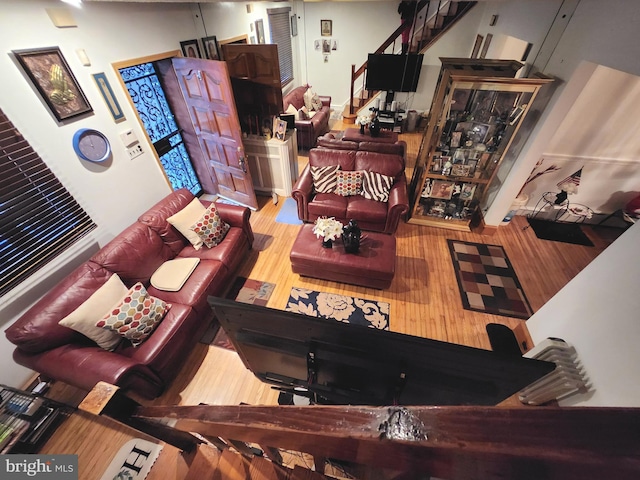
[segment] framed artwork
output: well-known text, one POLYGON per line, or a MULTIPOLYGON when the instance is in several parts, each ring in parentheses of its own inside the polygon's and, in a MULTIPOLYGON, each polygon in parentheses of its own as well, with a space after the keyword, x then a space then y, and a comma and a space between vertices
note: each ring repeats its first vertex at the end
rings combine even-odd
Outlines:
POLYGON ((210 37, 205 37, 201 39, 205 55, 205 58, 212 60, 221 60, 220 52, 216 36, 208 36, 210 37))
POLYGON ((432 160, 432 171, 435 172, 440 172, 442 169, 442 157, 438 156, 434 156, 432 160))
POLYGON ((48 47, 35 49, 16 50, 12 52, 52 113, 58 121, 66 120, 93 111, 93 110, 58 47, 48 47))
POLYGON ((285 141, 287 122, 277 117, 273 121, 273 136, 277 139, 281 141, 285 141))
POLYGON ((321 20, 321 36, 332 36, 332 20, 321 20))
POLYGON ((456 148, 460 147, 462 132, 458 131, 457 132, 453 132, 451 135, 450 147, 452 148, 456 148))
POLYGON ((484 59, 486 56, 490 45, 492 40, 492 34, 487 34, 482 47, 479 58, 484 59))
POLYGON ((478 57, 482 43, 484 39, 485 38, 481 35, 477 35, 475 41, 472 52, 470 58, 474 58, 472 59, 478 58, 478 57))
POLYGON ((97 86, 115 122, 122 121, 125 117, 104 72, 103 72, 92 75, 97 86))
POLYGON ((467 103, 471 94, 472 90, 468 89, 455 89, 453 93, 450 108, 451 111, 465 111, 467 103))
POLYGON ((292 15, 290 18, 291 30, 291 35, 293 36, 297 36, 298 34, 297 20, 297 16, 296 15, 292 15))
POLYGON ((453 164, 451 170, 451 175, 454 176, 460 176, 465 177, 470 176, 470 168, 472 168, 468 165, 458 164, 453 164))
POLYGON ((192 40, 182 41, 180 43, 183 55, 186 57, 197 58, 202 58, 200 49, 197 38, 192 40))
POLYGON ((255 21, 255 27, 257 39, 258 44, 264 44, 266 43, 264 31, 263 19, 260 19, 255 21))
POLYGON ((322 42, 322 53, 325 54, 330 54, 331 52, 331 40, 329 39, 323 39, 322 42))
POLYGON ((471 200, 473 197, 475 192, 476 186, 476 184, 466 183, 464 183, 461 190, 460 195, 460 199, 465 200, 471 200))
POLYGON ((434 180, 430 194, 430 198, 447 199, 451 199, 453 192, 453 188, 455 183, 450 181, 434 180))
POLYGON ((469 171, 469 176, 474 175, 477 166, 478 160, 476 159, 470 159, 469 161, 468 159, 466 165, 469 166, 470 170, 469 171))

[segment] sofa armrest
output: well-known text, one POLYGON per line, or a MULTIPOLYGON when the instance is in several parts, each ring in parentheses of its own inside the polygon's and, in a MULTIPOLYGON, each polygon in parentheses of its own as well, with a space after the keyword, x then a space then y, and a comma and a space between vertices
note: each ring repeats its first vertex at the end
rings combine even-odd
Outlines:
POLYGON ((322 102, 323 106, 327 106, 330 107, 332 98, 331 96, 321 96, 319 95, 318 97, 321 102, 322 102))
POLYGON ((13 358, 16 362, 44 375, 90 391, 97 382, 102 380, 125 389, 130 389, 143 393, 150 398, 160 395, 164 387, 162 380, 146 366, 140 364, 134 360, 114 352, 107 351, 97 346, 86 346, 75 344, 70 344, 36 354, 27 353, 18 348, 14 350, 13 358))
POLYGON ((308 205, 313 195, 313 179, 311 173, 309 164, 307 164, 292 189, 292 197, 296 200, 298 212, 298 218, 303 221, 308 221, 308 205))
POLYGON ((409 209, 408 193, 406 179, 403 174, 394 182, 389 195, 387 219, 384 232, 387 233, 394 233, 396 230, 400 220, 405 219, 409 209))
POLYGON ((220 215, 220 218, 231 226, 241 228, 247 237, 250 248, 252 245, 254 240, 254 236, 250 222, 251 211, 248 207, 217 202, 216 207, 220 215))

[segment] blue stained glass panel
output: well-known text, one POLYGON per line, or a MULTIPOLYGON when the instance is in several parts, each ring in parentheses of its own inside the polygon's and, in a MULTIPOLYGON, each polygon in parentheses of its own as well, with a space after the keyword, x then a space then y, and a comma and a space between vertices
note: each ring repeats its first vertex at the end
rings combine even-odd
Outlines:
POLYGON ((185 147, 176 122, 152 62, 131 67, 120 69, 119 71, 123 79, 141 120, 159 156, 164 171, 174 190, 185 187, 196 195, 201 192, 202 188, 185 147), (171 146, 170 150, 166 151, 165 145, 171 146))

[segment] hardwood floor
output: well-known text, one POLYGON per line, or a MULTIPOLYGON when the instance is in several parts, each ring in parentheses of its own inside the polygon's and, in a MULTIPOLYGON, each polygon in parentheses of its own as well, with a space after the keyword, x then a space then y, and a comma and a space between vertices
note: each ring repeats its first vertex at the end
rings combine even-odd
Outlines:
MULTIPOLYGON (((524 323, 524 320, 463 310, 446 239, 503 245, 532 307, 535 312, 612 242, 611 238, 601 238, 594 229, 585 225, 584 230, 594 243, 595 247, 590 247, 538 240, 524 217, 516 217, 491 236, 453 231, 401 223, 397 232, 397 258, 396 275, 390 288, 384 291, 301 277, 292 273, 288 255, 300 226, 274 222, 284 198, 275 206, 270 197, 259 197, 259 210, 251 214, 251 222, 255 235, 255 244, 237 274, 277 284, 267 306, 284 310, 292 286, 303 287, 315 290, 386 301, 391 304, 390 327, 392 331, 488 349, 490 345, 485 330, 487 323, 501 323, 513 328, 524 323)), ((278 393, 256 379, 242 364, 235 352, 197 343, 177 379, 167 392, 153 402, 137 399, 144 404, 169 404, 192 405, 203 403, 215 405, 258 404, 276 404, 278 393)), ((108 423, 100 434, 77 419, 64 423, 44 448, 42 453, 80 453, 80 478, 96 478, 96 474, 103 471, 117 449, 111 437, 122 428, 108 423)), ((184 470, 184 459, 177 459, 175 449, 166 447, 148 479, 181 478, 184 470)), ((409 146, 409 155, 416 155, 420 138, 420 133, 403 135, 409 146)), ((70 397, 73 389, 56 384, 53 389, 57 397, 70 397)), ((299 162, 301 171, 307 160, 301 151, 299 162)), ((75 391, 72 398, 80 398, 82 392, 75 391)))

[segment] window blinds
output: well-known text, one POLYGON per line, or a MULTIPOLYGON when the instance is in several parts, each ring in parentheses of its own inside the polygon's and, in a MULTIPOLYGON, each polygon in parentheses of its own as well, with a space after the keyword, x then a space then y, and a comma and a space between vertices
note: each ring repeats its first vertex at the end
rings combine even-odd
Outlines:
POLYGON ((279 63, 281 79, 281 83, 283 87, 293 81, 293 62, 290 29, 290 8, 278 8, 274 9, 267 9, 271 39, 271 43, 277 44, 278 48, 279 63))
POLYGON ((0 109, 0 297, 31 275, 77 240, 96 227, 94 223, 8 119, 0 109))

